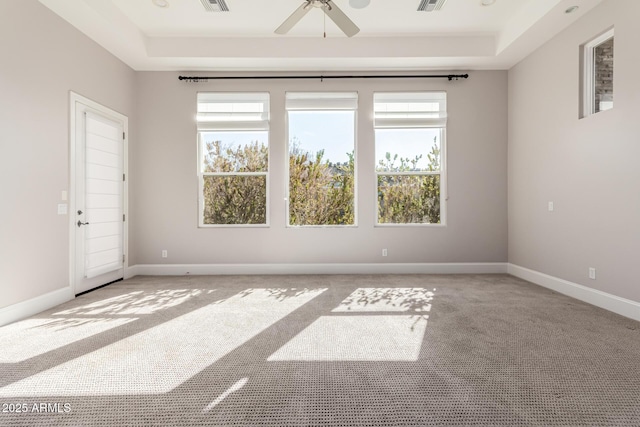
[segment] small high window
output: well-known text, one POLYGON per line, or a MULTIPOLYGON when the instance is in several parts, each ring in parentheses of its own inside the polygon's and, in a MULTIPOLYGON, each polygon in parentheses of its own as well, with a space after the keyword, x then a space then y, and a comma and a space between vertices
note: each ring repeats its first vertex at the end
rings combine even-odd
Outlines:
POLYGON ((613 108, 614 96, 613 77, 614 79, 614 30, 612 29, 583 45, 583 65, 584 69, 583 86, 583 106, 582 117, 584 117, 613 108))

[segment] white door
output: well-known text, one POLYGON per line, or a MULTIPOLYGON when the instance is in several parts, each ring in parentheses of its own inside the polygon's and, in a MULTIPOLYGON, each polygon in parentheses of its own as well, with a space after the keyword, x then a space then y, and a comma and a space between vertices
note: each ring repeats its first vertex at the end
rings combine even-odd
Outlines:
POLYGON ((75 161, 73 203, 74 210, 71 214, 74 239, 74 290, 76 295, 124 277, 124 241, 125 233, 124 220, 124 149, 126 120, 120 114, 110 115, 108 110, 94 108, 75 99, 75 161))

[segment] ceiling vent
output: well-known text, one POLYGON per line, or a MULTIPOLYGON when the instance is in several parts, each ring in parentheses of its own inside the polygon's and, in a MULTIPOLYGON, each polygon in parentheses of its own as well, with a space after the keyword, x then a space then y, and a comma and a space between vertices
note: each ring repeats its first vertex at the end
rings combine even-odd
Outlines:
POLYGON ((210 12, 228 12, 229 10, 225 0, 201 0, 202 3, 205 9, 210 12))
POLYGON ((446 1, 447 0, 421 0, 417 10, 420 11, 430 12, 435 11, 441 10, 444 5, 446 1))

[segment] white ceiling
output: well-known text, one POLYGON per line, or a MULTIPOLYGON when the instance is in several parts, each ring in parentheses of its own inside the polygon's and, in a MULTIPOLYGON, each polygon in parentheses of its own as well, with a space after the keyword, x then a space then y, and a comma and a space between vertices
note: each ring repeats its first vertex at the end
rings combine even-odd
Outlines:
POLYGON ((136 70, 267 71, 391 71, 491 69, 508 69, 603 0, 497 0, 492 6, 483 6, 480 0, 448 0, 441 11, 417 12, 419 0, 374 0, 364 9, 350 8, 348 0, 333 0, 362 30, 352 38, 347 38, 320 9, 313 9, 284 37, 273 32, 304 0, 226 0, 230 12, 206 12, 199 0, 168 0, 170 7, 160 9, 150 0, 39 0, 45 5, 136 70), (566 14, 564 10, 574 5, 580 6, 576 13, 566 14), (327 38, 322 37, 326 25, 327 38))

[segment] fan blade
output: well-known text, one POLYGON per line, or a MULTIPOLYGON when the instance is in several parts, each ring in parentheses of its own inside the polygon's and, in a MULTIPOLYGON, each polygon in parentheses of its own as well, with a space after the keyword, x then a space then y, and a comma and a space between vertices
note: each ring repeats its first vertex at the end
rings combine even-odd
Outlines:
POLYGON ((287 33, 308 13, 311 8, 311 3, 308 1, 306 1, 288 17, 275 31, 275 33, 283 35, 287 33))
POLYGON ((349 37, 351 37, 358 33, 360 30, 346 15, 343 11, 339 8, 330 0, 326 2, 327 7, 322 7, 324 11, 335 24, 349 37))
POLYGON ((370 4, 370 0, 349 0, 349 5, 353 8, 358 9, 362 9, 366 7, 370 4))

